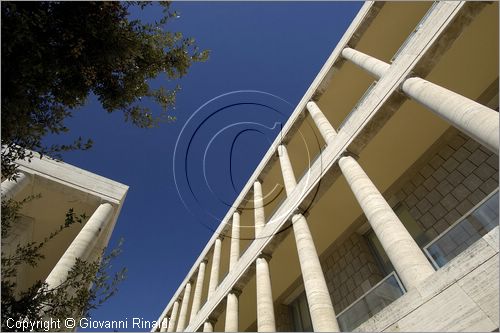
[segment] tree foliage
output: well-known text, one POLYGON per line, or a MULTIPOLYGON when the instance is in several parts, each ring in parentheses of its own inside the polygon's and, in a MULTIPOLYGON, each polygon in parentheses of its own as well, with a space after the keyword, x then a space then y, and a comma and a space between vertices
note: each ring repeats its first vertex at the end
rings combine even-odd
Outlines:
MULTIPOLYGON (((20 268, 25 264, 35 268, 44 257, 42 251, 46 244, 75 223, 82 224, 86 218, 85 214, 77 215, 71 208, 66 214, 64 224, 50 234, 41 242, 30 242, 23 244, 18 244, 12 253, 6 253, 2 247, 1 262, 2 266, 1 293, 1 310, 2 331, 9 331, 13 328, 7 326, 7 319, 37 321, 49 317, 55 320, 60 319, 63 323, 65 318, 77 318, 89 316, 89 311, 98 307, 116 292, 119 283, 124 279, 126 270, 122 269, 111 278, 107 275, 113 259, 120 253, 121 244, 107 255, 103 253, 94 261, 86 261, 78 259, 63 283, 58 286, 50 288, 44 281, 37 281, 26 290, 19 291, 16 284, 15 279, 20 268)), ((12 200, 2 200, 2 243, 9 236, 9 229, 19 216, 20 209, 28 202, 37 198, 39 196, 31 196, 20 202, 12 200)), ((61 326, 61 330, 66 330, 70 328, 61 326)))
POLYGON ((70 144, 45 147, 42 142, 43 136, 49 133, 57 134, 68 131, 63 119, 70 117, 74 109, 83 105, 90 93, 95 94, 107 112, 122 111, 127 120, 140 127, 152 127, 163 121, 172 119, 167 110, 175 103, 175 96, 179 88, 152 87, 149 81, 164 72, 169 81, 183 77, 193 63, 206 60, 209 52, 199 50, 193 38, 186 38, 180 33, 166 31, 166 24, 178 14, 170 11, 170 3, 161 3, 163 12, 161 20, 151 23, 129 19, 131 7, 141 11, 152 3, 145 2, 16 2, 3 1, 1 5, 2 47, 2 113, 2 176, 14 176, 16 159, 25 159, 33 156, 27 149, 44 154, 50 154, 73 149, 87 149, 92 145, 92 141, 79 138, 70 144), (143 98, 151 99, 161 106, 161 112, 157 113, 140 104, 143 98))

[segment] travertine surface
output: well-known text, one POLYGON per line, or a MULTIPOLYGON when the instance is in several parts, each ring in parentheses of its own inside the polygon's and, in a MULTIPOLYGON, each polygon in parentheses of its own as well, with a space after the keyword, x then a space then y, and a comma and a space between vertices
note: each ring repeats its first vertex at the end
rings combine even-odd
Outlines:
POLYGON ((499 290, 498 277, 499 265, 498 246, 493 246, 485 239, 494 237, 498 245, 498 227, 497 227, 426 280, 357 328, 355 331, 493 331, 499 327, 499 290))
POLYGON ((356 161, 351 157, 342 157, 339 161, 339 165, 345 177, 364 212, 371 226, 391 261, 391 262, 406 288, 410 289, 434 273, 434 270, 429 262, 423 253, 387 202, 356 161))

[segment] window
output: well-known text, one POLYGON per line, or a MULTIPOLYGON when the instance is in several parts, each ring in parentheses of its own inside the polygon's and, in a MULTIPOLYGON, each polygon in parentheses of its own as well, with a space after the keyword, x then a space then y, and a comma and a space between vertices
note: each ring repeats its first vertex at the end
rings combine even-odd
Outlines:
POLYGON ((293 325, 294 331, 299 332, 313 332, 312 322, 310 316, 309 309, 305 292, 302 292, 289 306, 291 314, 293 321, 293 325))

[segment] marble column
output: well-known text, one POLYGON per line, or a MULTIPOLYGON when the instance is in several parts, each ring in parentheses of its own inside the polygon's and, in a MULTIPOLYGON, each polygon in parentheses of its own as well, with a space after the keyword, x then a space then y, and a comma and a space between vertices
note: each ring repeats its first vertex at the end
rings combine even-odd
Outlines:
POLYGON ((108 203, 102 203, 97 209, 83 227, 67 249, 52 270, 45 281, 51 289, 58 286, 66 280, 69 272, 75 264, 77 258, 85 260, 94 247, 99 237, 103 231, 110 222, 113 216, 114 210, 113 206, 108 203))
MULTIPOLYGON (((305 218, 302 214, 295 214, 292 218, 292 223, 305 290, 314 331, 339 331, 339 327, 336 318, 329 292, 312 236, 305 218)), ((280 162, 287 195, 290 195, 296 185, 296 182, 292 167, 286 148, 282 144, 278 149, 280 162)))
POLYGON ((159 324, 160 332, 167 332, 169 320, 168 317, 164 317, 160 323, 159 324))
POLYGON ((351 48, 344 48, 341 54, 345 59, 349 60, 369 73, 374 77, 379 78, 383 76, 385 72, 389 69, 390 65, 382 61, 351 48))
POLYGON ((229 270, 232 269, 239 259, 240 253, 240 212, 237 211, 233 213, 232 224, 231 238, 230 253, 229 270))
POLYGON ((407 289, 411 289, 435 272, 434 269, 407 230, 378 190, 355 159, 349 156, 339 158, 339 166, 369 222, 400 278, 407 289))
POLYGON ((411 98, 429 109, 442 118, 486 147, 498 155, 499 147, 499 113, 483 105, 461 95, 435 84, 417 77, 413 77, 404 81, 402 85, 402 91, 411 98))
POLYGON ((186 322, 187 316, 190 297, 191 291, 191 281, 188 281, 185 287, 184 293, 183 297, 179 314, 179 318, 176 330, 177 332, 181 332, 184 330, 186 322))
POLYGON ((241 293, 241 291, 237 289, 233 289, 228 293, 227 300, 226 314, 225 327, 225 332, 239 332, 239 309, 238 298, 241 293))
POLYGON ((214 327, 217 321, 216 319, 209 317, 205 323, 204 322, 203 332, 212 332, 214 331, 214 327))
MULTIPOLYGON (((271 332, 276 331, 275 316, 269 266, 268 260, 272 257, 262 254, 256 259, 256 281, 257 303, 257 328, 259 332, 271 332)), ((254 183, 254 207, 255 229, 255 238, 258 238, 266 224, 264 208, 263 202, 262 187, 260 180, 254 183)))
POLYGON ((180 301, 176 300, 173 305, 169 323, 168 325, 167 332, 174 332, 177 319, 178 310, 179 308, 179 302, 180 301))
POLYGON ((263 201, 262 186, 260 181, 256 181, 253 186, 254 192, 254 222, 255 238, 258 238, 260 234, 266 223, 265 218, 265 214, 263 201))
POLYGON ((192 320, 198 312, 200 308, 203 286, 207 261, 205 258, 200 264, 198 270, 197 278, 193 297, 193 301, 191 311, 190 320, 192 320))
POLYGON ((324 114, 320 109, 314 101, 309 101, 306 106, 314 122, 321 134, 324 140, 327 144, 331 143, 337 134, 335 130, 329 121, 324 114))
MULTIPOLYGON (((219 270, 220 266, 221 248, 222 242, 221 238, 217 238, 215 241, 213 254, 212 259, 212 265, 209 283, 208 293, 207 298, 207 302, 217 287, 219 282, 219 270)), ((203 332, 213 332, 214 323, 207 321, 204 324, 203 332)))
MULTIPOLYGON (((401 85, 401 89, 406 95, 427 108, 437 115, 474 139, 498 155, 499 147, 499 113, 489 108, 466 97, 433 83, 418 77, 412 77, 405 80, 401 85)), ((353 49, 347 48, 342 51, 342 56, 356 64, 377 78, 380 78, 391 65, 375 58, 353 49)))
POLYGON ((257 300, 257 328, 258 332, 275 332, 276 330, 275 318, 273 300, 269 266, 270 255, 262 254, 256 259, 256 278, 257 300))
POLYGON ((221 258, 221 242, 222 242, 221 238, 217 238, 215 241, 213 254, 212 259, 212 265, 209 283, 208 294, 207 299, 210 299, 210 297, 213 293, 217 287, 219 282, 220 256, 221 258))
MULTIPOLYGON (((227 298, 226 312, 225 331, 228 332, 238 332, 238 321, 239 315, 238 310, 238 297, 240 293, 237 289, 233 289, 228 293, 227 298)), ((234 267, 239 259, 240 251, 240 245, 239 241, 240 237, 240 213, 237 211, 233 214, 232 223, 231 244, 230 249, 230 253, 229 272, 234 267)))
POLYGON ((15 181, 11 180, 6 180, 1 183, 1 191, 2 199, 8 200, 13 198, 31 183, 31 176, 25 174, 21 172, 15 181))

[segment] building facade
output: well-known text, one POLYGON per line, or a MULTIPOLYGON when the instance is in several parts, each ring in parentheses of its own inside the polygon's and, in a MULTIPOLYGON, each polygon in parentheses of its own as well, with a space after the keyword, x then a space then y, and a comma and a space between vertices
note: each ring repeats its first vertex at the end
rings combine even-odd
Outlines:
POLYGON ((66 215, 71 208, 77 217, 85 213, 87 217, 83 223, 74 223, 48 242, 41 251, 44 256, 35 267, 24 265, 18 269, 16 279, 16 292, 23 292, 37 281, 44 281, 51 287, 55 287, 64 282, 77 258, 91 262, 97 260, 108 243, 125 199, 128 190, 127 186, 68 164, 45 157, 41 158, 35 157, 29 162, 19 161, 19 178, 15 181, 6 180, 2 182, 2 200, 13 199, 19 202, 31 196, 40 196, 26 202, 20 210, 20 217, 10 228, 7 238, 2 240, 2 252, 5 256, 15 251, 17 245, 32 242, 41 242, 52 233, 58 230, 65 222, 66 215))
POLYGON ((498 223, 498 161, 499 139, 498 88, 498 2, 366 2, 334 50, 225 217, 158 319, 156 331, 492 331, 499 328, 498 223))

